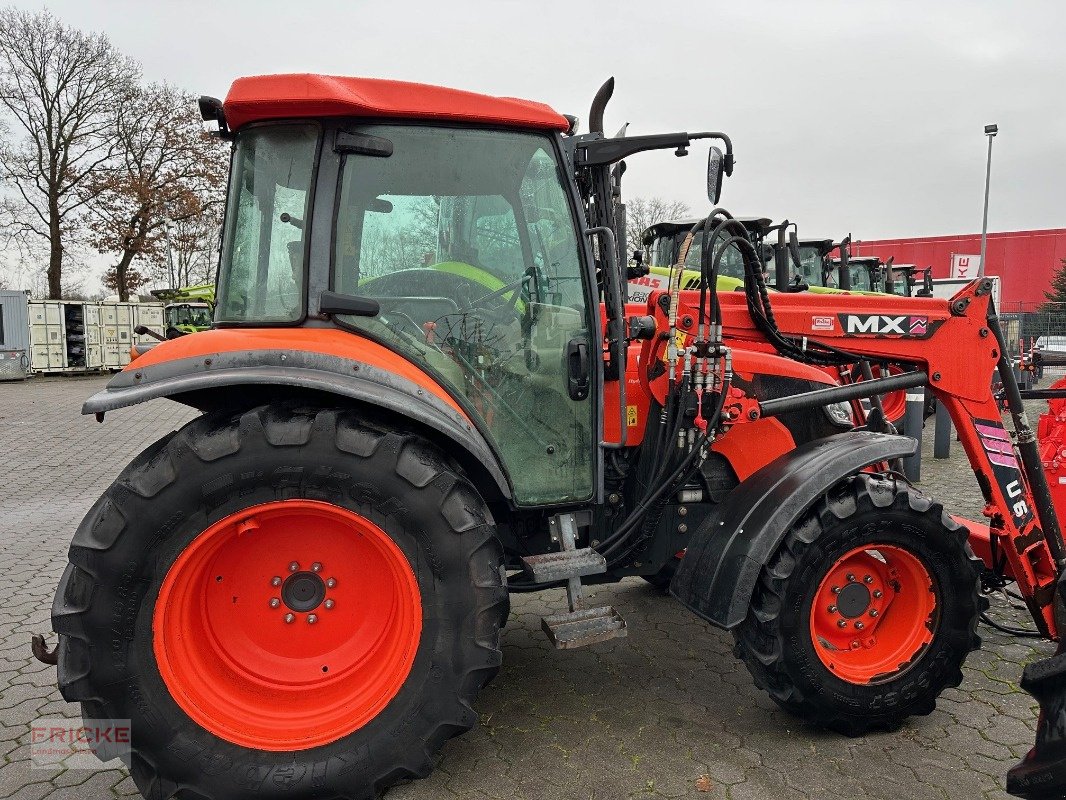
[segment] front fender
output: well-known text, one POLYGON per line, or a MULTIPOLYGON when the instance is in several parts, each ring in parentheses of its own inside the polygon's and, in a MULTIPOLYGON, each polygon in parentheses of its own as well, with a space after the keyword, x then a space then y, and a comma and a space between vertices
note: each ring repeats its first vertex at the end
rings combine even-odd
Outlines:
POLYGON ((694 533, 670 586, 671 593, 697 615, 720 628, 731 629, 743 622, 760 572, 780 545, 790 527, 834 484, 872 464, 912 455, 918 447, 915 439, 865 431, 850 431, 812 441, 776 458, 739 484, 694 533))
POLYGON ((255 392, 255 387, 293 387, 346 398, 398 414, 451 440, 486 470, 504 498, 511 498, 510 480, 489 443, 452 398, 430 376, 381 346, 347 333, 314 329, 317 335, 311 340, 295 329, 284 332, 291 347, 279 348, 273 338, 252 336, 250 331, 220 331, 202 332, 159 344, 115 376, 104 389, 84 401, 82 414, 98 414, 162 397, 174 399, 201 408, 210 407, 210 400, 229 387, 247 387, 245 391, 255 392), (313 341, 321 346, 317 349, 303 349, 313 341))

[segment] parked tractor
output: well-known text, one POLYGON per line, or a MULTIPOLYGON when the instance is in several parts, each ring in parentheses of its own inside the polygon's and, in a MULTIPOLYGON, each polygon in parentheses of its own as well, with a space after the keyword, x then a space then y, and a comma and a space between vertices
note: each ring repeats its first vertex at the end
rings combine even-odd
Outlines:
MULTIPOLYGON (((545 634, 563 650, 627 635, 620 611, 590 603, 589 584, 657 574, 673 563, 670 593, 710 624, 730 631, 757 685, 790 713, 848 735, 894 728, 910 716, 928 714, 978 642, 982 574, 1015 581, 1043 635, 1060 637, 1064 543, 1036 446, 1005 352, 987 281, 977 280, 948 300, 842 294, 831 308, 811 292, 768 293, 763 258, 743 226, 719 208, 688 230, 666 289, 627 309, 616 206, 620 161, 651 149, 687 150, 711 139, 707 194, 714 204, 733 165, 732 142, 720 131, 605 137, 602 116, 614 82, 604 85, 593 104, 588 134, 544 104, 390 81, 308 74, 238 79, 224 102, 202 97, 201 111, 234 146, 213 330, 162 342, 86 401, 82 412, 97 415, 160 397, 191 405, 203 414, 135 457, 78 526, 53 607, 59 687, 88 717, 132 720, 132 777, 145 798, 371 797, 399 779, 426 776, 442 743, 476 723, 473 702, 502 664, 500 640, 512 592, 563 591, 568 608, 541 620, 545 634), (989 505, 987 524, 958 520, 891 468, 916 442, 857 425, 852 405, 864 397, 926 384, 949 410, 989 505), (839 385, 826 368, 874 361, 907 364, 903 374, 839 385), (741 254, 743 291, 719 292, 717 280, 730 246, 741 254), (1017 438, 1005 429, 989 386, 999 367, 1017 438), (700 289, 682 290, 679 277, 699 233, 700 289)), ((1055 747, 1051 737, 1029 765, 1036 775, 1055 747)))
POLYGON ((211 328, 215 299, 215 284, 202 284, 175 289, 162 289, 152 290, 152 295, 165 302, 165 320, 166 336, 173 338, 178 335, 197 332, 211 328))
POLYGON ((885 289, 887 293, 905 296, 926 297, 933 297, 934 287, 932 275, 932 267, 921 268, 913 264, 891 264, 886 271, 885 284, 885 289))

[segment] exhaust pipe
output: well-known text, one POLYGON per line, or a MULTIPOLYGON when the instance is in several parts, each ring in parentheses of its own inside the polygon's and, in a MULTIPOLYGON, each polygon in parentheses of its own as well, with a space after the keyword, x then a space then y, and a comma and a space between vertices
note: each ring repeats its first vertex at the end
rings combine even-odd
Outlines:
POLYGON ((591 106, 589 118, 590 133, 604 133, 604 111, 606 106, 613 94, 615 83, 613 75, 603 84, 597 92, 594 98, 591 106))

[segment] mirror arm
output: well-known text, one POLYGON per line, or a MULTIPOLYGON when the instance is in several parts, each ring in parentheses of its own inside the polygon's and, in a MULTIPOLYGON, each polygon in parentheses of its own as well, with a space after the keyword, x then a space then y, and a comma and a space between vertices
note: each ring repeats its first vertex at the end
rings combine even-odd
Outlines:
POLYGON ((727 177, 732 175, 734 164, 734 160, 732 143, 730 137, 723 132, 711 131, 688 134, 691 140, 695 140, 712 138, 721 140, 724 144, 726 149, 723 165, 723 169, 724 173, 727 177))

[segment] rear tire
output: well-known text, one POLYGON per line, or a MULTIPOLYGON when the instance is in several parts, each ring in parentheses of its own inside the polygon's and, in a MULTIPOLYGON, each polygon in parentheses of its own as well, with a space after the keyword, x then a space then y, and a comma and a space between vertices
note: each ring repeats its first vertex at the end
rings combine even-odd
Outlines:
POLYGON ((485 502, 438 448, 415 434, 376 423, 352 411, 269 406, 238 414, 208 414, 150 447, 134 460, 91 509, 75 535, 53 607, 53 625, 59 636, 59 684, 65 699, 82 703, 84 717, 132 720, 130 771, 142 795, 153 800, 180 797, 228 800, 247 798, 370 798, 400 779, 426 777, 443 742, 473 727, 477 717, 471 703, 500 667, 499 631, 508 613, 501 547, 485 502), (247 726, 225 711, 258 696, 273 698, 249 707, 247 726), (314 575, 338 575, 332 603, 314 575), (316 679, 320 653, 334 671, 316 679), (230 680, 219 680, 209 667, 224 664, 230 680), (302 562, 290 575, 303 581, 289 586, 289 559, 302 562), (378 687, 361 701, 353 698, 363 685, 378 687), (298 691, 286 683, 302 675, 298 691))
POLYGON ((745 621, 734 631, 736 655, 744 660, 756 683, 783 708, 814 723, 854 737, 871 730, 892 730, 909 716, 930 714, 941 691, 962 682, 961 666, 969 652, 981 644, 975 628, 985 600, 979 595, 980 562, 969 548, 966 529, 947 516, 941 506, 901 481, 862 473, 838 485, 796 523, 761 574, 745 621))

